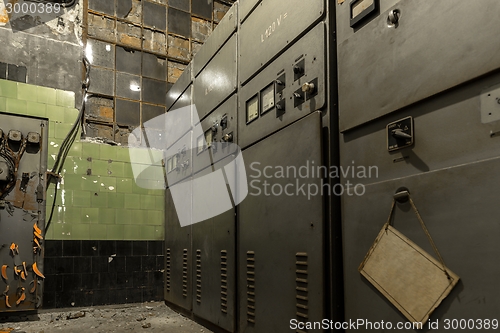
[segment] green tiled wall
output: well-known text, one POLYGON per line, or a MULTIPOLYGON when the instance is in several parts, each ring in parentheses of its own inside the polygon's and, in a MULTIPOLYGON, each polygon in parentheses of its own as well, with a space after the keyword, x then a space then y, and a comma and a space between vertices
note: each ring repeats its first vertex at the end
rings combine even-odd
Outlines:
MULTIPOLYGON (((53 219, 46 238, 57 240, 65 239, 84 240, 164 240, 164 191, 145 189, 135 185, 128 148, 90 142, 76 141, 73 145, 64 164, 63 177, 59 187, 53 219)), ((10 81, 0 80, 0 111, 49 118, 49 127, 48 168, 51 169, 62 142, 71 128, 79 111, 74 108, 75 100, 74 92, 64 91, 10 81)), ((54 185, 52 184, 47 194, 47 216, 49 215, 54 195, 54 185)), ((153 171, 150 176, 155 176, 153 171)))

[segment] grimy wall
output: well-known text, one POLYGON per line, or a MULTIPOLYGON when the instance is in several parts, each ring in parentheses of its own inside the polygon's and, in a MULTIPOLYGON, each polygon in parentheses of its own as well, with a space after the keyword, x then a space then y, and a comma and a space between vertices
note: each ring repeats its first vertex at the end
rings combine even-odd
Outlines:
MULTIPOLYGON (((48 169, 52 167, 57 152, 75 120, 81 105, 83 72, 82 57, 89 44, 104 45, 104 57, 112 63, 107 68, 98 62, 102 59, 98 47, 93 48, 91 76, 92 97, 87 100, 85 120, 85 135, 74 143, 64 165, 51 225, 45 237, 45 279, 44 307, 82 306, 160 300, 163 296, 164 191, 143 189, 135 185, 126 142, 127 135, 142 121, 144 110, 152 106, 157 107, 154 112, 163 112, 165 93, 181 74, 185 66, 228 9, 229 3, 183 0, 170 2, 170 6, 164 1, 107 1, 104 7, 101 1, 78 1, 67 8, 61 8, 64 14, 44 23, 36 12, 10 17, 3 1, 0 1, 0 38, 4 44, 0 53, 0 112, 49 118, 49 130, 48 169), (127 63, 140 66, 149 60, 164 64, 163 76, 154 79, 164 83, 162 92, 157 90, 154 103, 149 102, 144 85, 152 80, 141 73, 138 84, 142 93, 136 101, 120 94, 114 89, 107 94, 97 90, 103 86, 119 87, 115 82, 122 75, 130 74, 115 63, 121 62, 120 53, 123 49, 126 56, 136 54, 140 57, 127 63), (126 109, 116 115, 116 99, 140 105, 137 109, 126 109), (164 27, 148 24, 152 20, 169 21, 164 27), (119 123, 124 118, 140 119, 138 124, 119 123), (111 72, 111 76, 94 75, 104 70, 111 72), (164 17, 158 15, 158 8, 164 10, 164 17), (128 17, 120 16, 120 10, 125 11, 128 17)), ((47 193, 47 219, 54 199, 54 184, 47 193)))

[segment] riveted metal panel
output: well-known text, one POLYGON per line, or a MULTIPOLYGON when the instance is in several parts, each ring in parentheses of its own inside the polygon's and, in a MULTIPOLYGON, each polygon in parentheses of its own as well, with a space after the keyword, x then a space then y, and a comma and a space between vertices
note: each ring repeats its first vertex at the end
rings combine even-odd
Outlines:
POLYGON ((0 144, 8 149, 1 148, 0 161, 3 166, 0 171, 9 173, 7 177, 2 177, 0 183, 0 241, 2 245, 0 253, 0 267, 6 265, 5 274, 0 280, 1 293, 8 296, 9 308, 7 304, 7 297, 3 296, 0 301, 0 312, 9 312, 35 310, 41 307, 44 287, 44 279, 36 276, 35 271, 36 267, 43 275, 44 271, 43 255, 45 243, 42 238, 45 233, 46 180, 48 136, 48 121, 44 119, 33 118, 0 113, 0 129, 3 134, 0 138, 0 144), (19 269, 17 275, 13 268, 19 269), (39 236, 34 234, 39 229, 39 236), (9 249, 14 243, 14 250, 9 249), (37 239, 38 244, 33 240, 37 239))
MULTIPOLYGON (((220 143, 225 143, 224 136, 229 135, 232 137, 230 142, 237 143, 237 123, 236 119, 237 103, 237 95, 233 95, 201 122, 204 138, 210 141, 206 143, 205 148, 196 149, 193 153, 193 171, 195 174, 220 159, 226 157, 233 152, 236 146, 231 146, 225 147, 220 143), (231 152, 227 150, 229 148, 231 152)), ((196 136, 193 140, 193 147, 198 147, 198 141, 202 138, 196 136)))
MULTIPOLYGON (((235 244, 236 240, 235 229, 236 225, 234 208, 233 208, 215 217, 192 225, 193 231, 193 289, 197 291, 193 293, 193 314, 214 324, 228 332, 234 332, 235 328, 236 270, 236 255, 235 244)), ((194 178, 202 177, 209 174, 215 169, 222 168, 230 162, 230 157, 215 164, 214 168, 210 167, 197 173, 194 178)), ((208 196, 219 195, 206 188, 208 196)))
POLYGON ((498 156, 498 149, 500 145, 500 122, 483 123, 481 119, 481 106, 480 97, 484 88, 497 85, 500 81, 500 74, 496 73, 453 89, 372 122, 346 132, 342 135, 341 148, 342 163, 343 168, 355 168, 355 175, 347 171, 345 179, 351 181, 361 182, 365 184, 373 183, 472 162, 479 160, 498 156), (406 117, 412 115, 414 124, 414 138, 415 142, 413 146, 393 152, 387 152, 387 135, 386 126, 392 122, 406 117), (359 178, 357 167, 373 168, 371 177, 359 178))
POLYGON ((191 72, 192 67, 191 63, 184 69, 183 73, 177 81, 166 94, 166 105, 167 111, 171 109, 174 104, 185 91, 192 82, 191 72))
POLYGON ((240 0, 239 3, 240 10, 239 15, 239 21, 242 22, 245 20, 250 13, 261 0, 240 0))
POLYGON ((164 295, 166 301, 176 306, 188 311, 192 311, 192 265, 191 226, 181 227, 175 208, 170 189, 166 189, 166 195, 165 218, 165 282, 164 295))
POLYGON ((236 30, 237 28, 237 15, 238 3, 236 2, 228 11, 223 18, 197 53, 192 62, 193 64, 193 71, 195 78, 199 73, 236 30))
POLYGON ((307 165, 322 165, 321 114, 317 112, 280 131, 268 138, 243 151, 249 182, 249 195, 239 206, 238 255, 239 285, 239 328, 241 332, 290 332, 290 319, 297 319, 303 321, 319 321, 325 317, 324 300, 326 293, 324 287, 324 242, 323 196, 319 195, 308 196, 298 190, 302 184, 306 189, 310 186, 321 186, 321 180, 309 172, 309 177, 279 176, 269 176, 269 168, 264 172, 264 167, 272 167, 272 175, 281 166, 285 168, 291 166, 307 168, 307 165), (288 193, 272 194, 272 189, 283 188, 289 184, 288 193), (269 183, 266 196, 264 181, 269 183))
POLYGON ((211 111, 226 99, 230 94, 236 90, 237 86, 236 78, 237 72, 236 63, 236 42, 237 38, 234 34, 229 41, 224 46, 215 56, 195 80, 193 86, 193 101, 197 108, 200 119, 202 119, 211 111))
MULTIPOLYGON (((435 332, 445 332, 444 319, 463 319, 496 318, 497 310, 500 305, 500 293, 496 281, 500 271, 499 266, 490 264, 497 260, 500 250, 498 239, 500 228, 497 217, 500 213, 497 199, 500 194, 499 187, 490 185, 500 183, 499 173, 489 171, 500 168, 500 158, 494 158, 481 161, 378 183, 366 186, 364 195, 343 195, 343 225, 345 300, 346 320, 362 318, 374 322, 395 322, 405 321, 403 315, 394 307, 359 274, 358 268, 389 215, 393 196, 397 189, 403 186, 409 189, 412 198, 436 245, 447 267, 454 271, 461 279, 456 287, 434 312, 430 318, 432 322, 439 320, 439 328, 435 332)), ((433 249, 408 203, 397 204, 393 222, 396 229, 435 257, 433 249)))
POLYGON ((324 0, 315 0, 307 1, 306 5, 303 0, 263 0, 254 11, 251 15, 240 27, 240 47, 239 51, 241 63, 245 65, 240 66, 239 77, 240 83, 244 84, 261 69, 263 68, 283 50, 291 45, 311 27, 322 18, 325 11, 325 5, 324 0))
POLYGON ((320 23, 273 62, 265 69, 239 90, 239 115, 238 119, 239 127, 239 144, 243 148, 290 124, 316 110, 322 109, 325 105, 327 89, 326 84, 326 49, 325 23, 320 23), (255 96, 262 97, 264 89, 270 85, 275 85, 275 106, 265 113, 261 104, 258 118, 249 123, 246 115, 247 102, 255 96), (294 92, 301 91, 302 84, 315 81, 315 95, 307 99, 303 99, 299 105, 295 104, 294 92), (303 76, 296 80, 293 69, 297 63, 303 63, 303 76), (276 108, 282 102, 281 110, 276 108), (277 84, 277 80, 284 81, 277 84))
POLYGON ((496 39, 498 31, 494 13, 500 12, 500 3, 494 0, 484 1, 472 7, 470 2, 458 2, 450 0, 435 2, 400 1, 389 8, 384 7, 379 15, 361 27, 354 30, 345 27, 349 16, 348 5, 337 5, 337 13, 339 29, 338 55, 340 125, 341 132, 367 122, 487 73, 500 67, 500 46, 492 41, 496 39), (399 10, 399 20, 396 26, 389 27, 388 22, 389 11, 399 10))

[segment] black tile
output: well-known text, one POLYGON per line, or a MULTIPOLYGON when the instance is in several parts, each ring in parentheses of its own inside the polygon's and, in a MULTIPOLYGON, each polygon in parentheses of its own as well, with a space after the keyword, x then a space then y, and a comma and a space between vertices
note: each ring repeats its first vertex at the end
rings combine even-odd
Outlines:
POLYGON ((160 255, 164 254, 164 248, 165 246, 164 241, 148 241, 148 255, 160 255))
POLYGON ((45 251, 44 253, 45 257, 57 257, 62 256, 62 240, 46 240, 44 246, 45 244, 45 251))
POLYGON ((163 255, 159 256, 156 256, 156 267, 155 269, 156 271, 164 269, 165 265, 165 260, 163 255))
POLYGON ((211 20, 212 18, 213 8, 213 4, 212 0, 192 0, 192 12, 194 15, 202 17, 211 20))
POLYGON ((191 14, 172 8, 168 8, 168 32, 178 34, 185 37, 189 38, 191 34, 191 14))
POLYGON ((156 297, 154 288, 146 288, 142 289, 142 296, 143 302, 147 302, 155 300, 156 297))
POLYGON ((92 273, 107 273, 108 271, 108 257, 92 257, 92 273))
POLYGON ((0 79, 7 79, 7 65, 6 63, 0 62, 0 79))
POLYGON ((141 263, 143 272, 144 271, 151 271, 155 270, 156 266, 156 256, 142 256, 141 263))
POLYGON ((113 0, 108 0, 104 1, 100 0, 89 0, 88 3, 88 7, 89 9, 108 14, 112 16, 116 15, 115 14, 115 1, 113 0))
POLYGON ((169 6, 189 12, 190 10, 190 0, 169 0, 168 3, 169 6))
POLYGON ((65 291, 61 292, 56 292, 56 306, 57 308, 66 307, 71 307, 75 300, 74 293, 75 292, 69 291, 65 291))
POLYGON ((119 256, 127 256, 132 255, 132 242, 130 241, 116 241, 116 254, 119 256))
POLYGON ((63 250, 63 256, 66 257, 71 256, 75 257, 81 255, 81 241, 77 240, 64 240, 62 244, 63 250))
POLYGON ((142 302, 142 289, 140 288, 131 288, 126 290, 127 296, 127 302, 130 303, 135 303, 142 302))
POLYGON ((107 69, 91 66, 90 74, 89 76, 92 83, 89 87, 89 93, 95 93, 104 95, 113 96, 115 89, 115 73, 113 70, 107 69))
POLYGON ((110 304, 109 299, 109 290, 105 289, 107 290, 98 290, 94 291, 93 300, 93 305, 105 305, 110 304))
POLYGON ((87 50, 91 51, 92 57, 92 64, 98 66, 106 67, 111 69, 115 69, 115 45, 107 42, 103 42, 89 38, 87 40, 87 50))
POLYGON ((153 271, 152 277, 151 286, 162 286, 164 282, 164 273, 160 271, 155 271, 154 273, 153 271))
POLYGON ((112 284, 112 278, 113 276, 109 273, 99 273, 99 283, 97 287, 97 289, 109 289, 112 284))
POLYGON ((158 29, 164 31, 166 28, 166 7, 147 1, 143 1, 143 15, 144 25, 158 29))
POLYGON ((146 241, 133 241, 133 255, 136 256, 143 255, 147 255, 148 251, 147 248, 148 242, 146 241))
POLYGON ((63 274, 62 276, 61 274, 63 286, 63 291, 67 292, 71 292, 81 288, 81 275, 79 274, 63 274))
POLYGON ((155 289, 155 293, 156 299, 153 300, 157 301, 163 301, 164 299, 164 287, 163 285, 153 288, 155 289))
POLYGON ((106 256, 108 257, 116 254, 116 245, 115 241, 111 241, 107 240, 105 241, 99 241, 99 256, 106 256))
POLYGON ((60 259, 58 258, 50 257, 46 257, 43 262, 44 270, 44 275, 46 275, 57 274, 56 269, 56 261, 60 259))
POLYGON ((110 291, 109 296, 109 300, 110 304, 123 304, 127 303, 127 297, 126 290, 124 289, 120 289, 118 290, 110 291))
POLYGON ((140 123, 140 103, 136 102, 128 101, 117 99, 116 102, 116 120, 119 125, 126 125, 138 127, 140 123))
MULTIPOLYGON (((162 115, 165 113, 165 107, 159 106, 150 105, 146 104, 142 104, 142 120, 143 124, 150 120, 162 115)), ((164 122, 160 121, 154 121, 149 123, 147 127, 147 128, 164 129, 165 125, 164 122)))
POLYGON ((43 302, 43 308, 46 309, 55 308, 56 304, 56 293, 51 291, 44 290, 42 302, 43 302))
POLYGON ((86 274, 81 274, 81 289, 83 290, 90 291, 98 287, 99 283, 99 273, 84 273, 86 274))
POLYGON ((142 97, 144 101, 157 104, 161 104, 164 102, 166 94, 166 81, 160 81, 147 78, 143 78, 142 83, 142 97))
POLYGON ((122 273, 118 273, 116 279, 116 287, 119 288, 129 288, 133 287, 133 273, 131 272, 124 272, 122 273))
POLYGON ((92 306, 93 304, 94 293, 90 291, 82 290, 84 291, 76 291, 74 292, 75 298, 75 306, 78 307, 83 307, 92 306))
POLYGON ((141 73, 141 52, 116 46, 116 70, 127 73, 131 74, 140 75, 141 73))
POLYGON ((125 257, 123 256, 118 256, 114 257, 111 258, 113 258, 111 262, 109 262, 108 267, 109 272, 116 272, 118 273, 125 272, 125 257))
POLYGON ((75 257, 74 260, 74 273, 89 273, 92 271, 91 268, 91 262, 92 258, 90 257, 75 257))
POLYGON ((132 8, 132 0, 116 0, 116 16, 120 18, 123 18, 128 15, 132 8))
POLYGON ((125 73, 117 72, 116 75, 116 95, 120 97, 137 100, 140 100, 141 96, 141 80, 140 76, 125 73))
POLYGON ((27 71, 26 67, 22 66, 17 66, 12 64, 8 64, 7 73, 7 79, 9 80, 26 83, 26 79, 27 71))
POLYGON ((148 285, 148 272, 139 271, 133 273, 133 281, 135 289, 136 288, 143 287, 148 285))
POLYGON ((44 281, 44 292, 59 292, 63 290, 62 277, 62 275, 46 275, 46 279, 44 281))
POLYGON ((129 256, 131 257, 126 257, 126 271, 128 272, 132 272, 141 271, 141 257, 139 256, 129 256))
POLYGON ((74 266, 73 268, 74 261, 72 257, 61 257, 54 261, 54 273, 57 274, 72 274, 74 271, 74 266))
POLYGON ((81 248, 82 256, 88 256, 86 257, 97 256, 99 253, 98 248, 99 242, 93 240, 89 241, 83 240, 85 241, 81 241, 81 248))
POLYGON ((167 77, 167 63, 166 59, 157 57, 157 56, 149 53, 143 52, 142 57, 142 75, 148 77, 154 78, 160 80, 166 81, 167 77))

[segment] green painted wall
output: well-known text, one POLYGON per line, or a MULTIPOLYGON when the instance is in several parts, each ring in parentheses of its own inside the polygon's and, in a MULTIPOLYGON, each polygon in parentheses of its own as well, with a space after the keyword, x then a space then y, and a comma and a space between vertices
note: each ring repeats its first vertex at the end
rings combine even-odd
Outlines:
MULTIPOLYGON (((76 141, 73 145, 64 166, 53 218, 45 238, 57 240, 65 239, 80 240, 164 240, 164 190, 149 190, 137 186, 134 181, 128 148, 82 141, 76 141)), ((74 92, 65 91, 4 80, 0 80, 0 111, 4 112, 49 118, 49 129, 48 168, 51 169, 60 146, 69 131, 79 111, 74 108, 75 102, 74 92)), ((54 195, 54 187, 52 183, 47 194, 47 216, 49 215, 54 195)))

